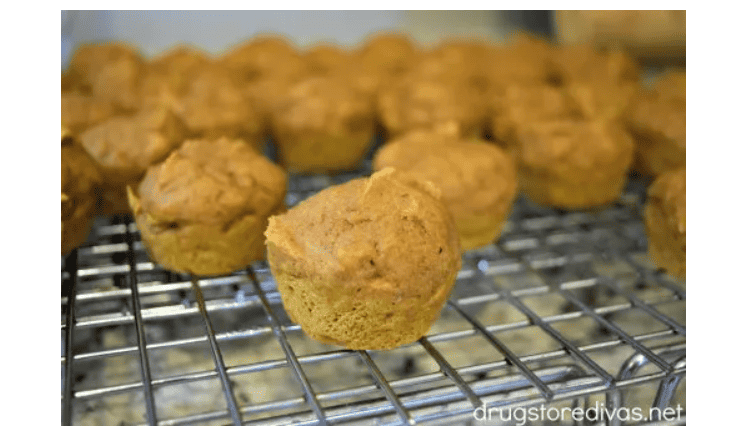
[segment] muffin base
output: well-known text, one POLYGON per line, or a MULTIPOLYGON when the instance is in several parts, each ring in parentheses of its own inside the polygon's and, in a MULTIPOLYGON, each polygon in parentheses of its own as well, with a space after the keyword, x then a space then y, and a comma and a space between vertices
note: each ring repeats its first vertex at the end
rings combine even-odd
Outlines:
POLYGON ((622 172, 619 176, 596 180, 584 179, 579 182, 569 182, 561 179, 545 176, 532 175, 521 172, 519 178, 519 184, 523 193, 533 202, 540 205, 569 209, 585 209, 607 205, 616 200, 620 197, 628 177, 622 172))
POLYGON ((228 274, 245 267, 254 261, 265 259, 264 234, 267 225, 267 218, 253 215, 246 215, 233 222, 224 224, 209 224, 194 222, 160 221, 145 213, 139 204, 139 200, 129 186, 128 191, 130 205, 134 212, 136 223, 141 233, 142 241, 153 260, 168 270, 183 273, 207 276, 228 274))
MULTIPOLYGON (((435 293, 430 299, 409 298, 398 300, 393 296, 382 294, 367 287, 344 287, 339 284, 317 278, 298 277, 282 270, 275 269, 271 266, 285 309, 292 321, 301 325, 303 331, 312 338, 323 343, 341 346, 354 350, 387 350, 416 341, 427 333, 432 325, 436 321, 454 283, 457 273, 452 273, 448 280, 435 293)), ((271 257, 271 249, 268 244, 268 259, 270 263, 276 262, 271 257)))

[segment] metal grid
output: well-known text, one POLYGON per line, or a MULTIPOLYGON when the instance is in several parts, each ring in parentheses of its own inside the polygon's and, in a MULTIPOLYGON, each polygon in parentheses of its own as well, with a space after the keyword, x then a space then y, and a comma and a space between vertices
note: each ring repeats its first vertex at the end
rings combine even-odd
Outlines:
MULTIPOLYGON (((646 184, 632 178, 618 204, 593 212, 565 212, 537 206, 520 197, 499 242, 465 254, 455 288, 440 317, 424 339, 391 351, 351 351, 311 341, 287 317, 266 262, 257 262, 245 270, 217 278, 199 278, 171 273, 149 260, 131 218, 98 219, 89 241, 62 261, 62 424, 156 424, 160 425, 281 424, 323 425, 328 424, 515 424, 514 419, 476 417, 475 408, 510 410, 517 408, 641 408, 644 419, 617 417, 586 420, 552 417, 526 420, 531 424, 608 424, 685 423, 685 285, 656 270, 645 255, 646 245, 641 216, 646 184), (679 405, 683 413, 669 420, 648 417, 650 407, 667 408, 679 405)), ((291 177, 286 202, 289 207, 322 189, 371 172, 368 163, 361 171, 333 176, 291 177)))

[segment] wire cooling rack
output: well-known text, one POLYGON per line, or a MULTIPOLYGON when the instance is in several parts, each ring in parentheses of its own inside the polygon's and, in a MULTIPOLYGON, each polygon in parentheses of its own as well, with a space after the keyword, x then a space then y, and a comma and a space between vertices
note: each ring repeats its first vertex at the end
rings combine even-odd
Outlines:
MULTIPOLYGON (((130 216, 98 219, 88 242, 62 260, 62 398, 62 424, 85 425, 113 424, 194 425, 243 424, 360 425, 429 424, 457 425, 488 424, 684 424, 686 415, 684 380, 686 373, 685 285, 656 270, 646 255, 647 246, 641 216, 646 186, 640 179, 631 179, 618 203, 592 212, 567 212, 541 207, 519 198, 500 239, 492 245, 466 253, 452 295, 430 333, 417 342, 389 351, 352 351, 311 341, 286 315, 267 264, 261 261, 231 275, 199 279, 166 271, 149 259, 130 216)), ((324 188, 371 172, 368 164, 361 171, 333 176, 291 177, 286 202, 289 207, 324 188)))

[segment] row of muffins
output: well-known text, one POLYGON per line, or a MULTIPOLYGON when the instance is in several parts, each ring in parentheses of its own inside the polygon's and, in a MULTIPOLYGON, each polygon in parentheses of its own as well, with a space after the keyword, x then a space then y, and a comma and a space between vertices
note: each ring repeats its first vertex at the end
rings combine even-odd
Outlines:
POLYGON ((131 212, 126 186, 140 184, 148 168, 161 163, 188 139, 211 142, 220 137, 242 140, 259 151, 261 138, 269 132, 279 145, 281 166, 291 172, 319 172, 354 168, 363 158, 378 125, 390 142, 375 156, 374 169, 394 166, 417 172, 444 187, 446 204, 453 209, 466 250, 496 240, 518 187, 536 202, 563 207, 590 207, 611 202, 619 195, 631 163, 653 175, 684 162, 684 75, 670 73, 650 92, 638 86, 635 65, 621 53, 598 53, 585 47, 557 48, 526 36, 509 46, 496 48, 480 43, 453 42, 424 53, 403 35, 382 35, 371 40, 354 54, 332 46, 318 47, 302 55, 280 38, 256 38, 215 60, 184 46, 147 62, 123 44, 85 45, 74 54, 69 70, 62 78, 62 117, 71 134, 78 134, 82 145, 101 172, 99 213, 131 212), (504 150, 478 139, 487 131, 504 150))
MULTIPOLYGON (((422 50, 405 36, 381 34, 352 52, 327 44, 302 53, 279 37, 257 37, 215 58, 190 47, 180 46, 154 59, 145 60, 131 47, 121 44, 85 45, 77 49, 62 80, 62 110, 66 125, 75 135, 113 116, 129 116, 141 110, 165 107, 179 116, 189 137, 214 138, 225 136, 259 142, 270 133, 278 146, 282 166, 292 172, 315 172, 353 169, 366 154, 374 133, 380 131, 389 139, 414 129, 445 128, 465 137, 488 137, 494 141, 510 147, 526 124, 558 121, 573 123, 600 121, 614 124, 631 135, 631 141, 641 140, 635 151, 638 167, 655 176, 662 169, 645 160, 663 160, 675 165, 684 148, 680 110, 668 101, 657 101, 656 92, 641 88, 636 64, 620 52, 599 53, 587 47, 556 47, 526 35, 503 47, 479 42, 450 41, 430 50, 422 50)), ((634 151, 627 149, 632 162, 634 151)))

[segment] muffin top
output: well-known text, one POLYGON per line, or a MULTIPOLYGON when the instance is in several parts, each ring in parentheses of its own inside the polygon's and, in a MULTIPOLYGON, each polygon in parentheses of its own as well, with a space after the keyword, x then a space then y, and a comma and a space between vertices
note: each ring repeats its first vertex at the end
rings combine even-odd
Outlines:
POLYGON ((182 97, 187 91, 189 83, 198 71, 211 65, 213 61, 207 53, 186 45, 177 45, 152 59, 146 64, 144 76, 142 80, 142 99, 147 100, 156 100, 169 97, 182 97))
POLYGON ((204 68, 196 71, 192 79, 188 84, 186 93, 177 103, 178 110, 189 131, 198 136, 202 136, 206 138, 219 138, 222 134, 235 138, 242 138, 251 139, 261 134, 264 128, 264 122, 260 113, 256 110, 247 93, 234 80, 231 75, 218 66, 204 68))
POLYGON ((165 105, 140 111, 134 116, 116 116, 86 131, 81 137, 82 146, 94 159, 105 176, 106 180, 114 183, 127 182, 138 180, 149 166, 163 160, 171 151, 182 143, 186 136, 185 127, 181 119, 165 105))
POLYGON ((373 114, 371 101, 355 91, 344 77, 333 75, 331 76, 313 77, 302 80, 289 88, 284 96, 280 98, 277 113, 273 120, 279 135, 281 130, 288 130, 294 133, 307 132, 318 132, 338 136, 345 136, 361 134, 367 136, 365 142, 371 138, 373 127, 373 114))
POLYGON ((504 92, 493 102, 493 115, 491 119, 494 138, 508 147, 516 146, 518 139, 517 132, 526 126, 534 122, 558 120, 578 119, 582 117, 582 110, 578 103, 566 90, 541 84, 535 84, 523 85, 513 84, 508 86, 504 92))
POLYGON ((480 101, 470 88, 456 81, 448 81, 435 78, 420 78, 408 76, 394 83, 380 92, 378 99, 378 108, 382 124, 392 136, 416 129, 435 129, 448 125, 452 125, 457 128, 461 135, 475 135, 482 128, 486 112, 480 101))
POLYGON ((310 73, 314 75, 321 75, 329 73, 338 69, 346 67, 351 58, 351 54, 339 46, 327 44, 320 44, 312 47, 304 54, 304 58, 308 66, 310 73))
POLYGON ((601 52, 589 45, 568 45, 554 48, 553 54, 550 58, 562 84, 568 84, 578 82, 589 82, 607 85, 615 85, 638 82, 640 78, 640 68, 637 62, 623 51, 615 50, 601 52))
POLYGON ((137 49, 132 46, 119 42, 114 43, 90 43, 80 45, 75 51, 70 60, 68 70, 73 74, 78 76, 92 84, 96 78, 107 66, 116 65, 120 66, 129 65, 133 68, 142 66, 143 60, 137 49))
POLYGON ((546 41, 525 33, 520 33, 506 44, 494 46, 489 55, 490 61, 489 69, 491 78, 501 89, 513 84, 557 84, 561 78, 554 69, 552 58, 554 54, 554 48, 546 41))
POLYGON ((365 40, 361 47, 357 50, 356 55, 357 62, 364 68, 383 72, 391 76, 399 76, 408 70, 414 62, 419 50, 411 38, 404 34, 396 33, 378 33, 365 40))
POLYGON ((377 151, 373 163, 374 170, 380 170, 386 167, 395 167, 406 171, 420 179, 433 182, 441 191, 441 197, 454 215, 470 214, 482 211, 487 212, 501 208, 504 213, 516 194, 516 174, 514 162, 511 157, 498 147, 478 140, 468 140, 427 131, 416 131, 405 135, 385 145, 377 151))
POLYGON ((287 178, 282 170, 256 151, 246 141, 222 138, 217 140, 188 140, 162 162, 149 168, 138 187, 139 205, 153 220, 184 223, 197 222, 208 224, 222 224, 251 215, 267 216, 281 206, 285 195, 287 178))
POLYGON ((608 178, 627 169, 632 160, 634 144, 628 133, 613 122, 605 121, 556 120, 533 123, 525 127, 518 134, 520 145, 514 149, 514 153, 521 168, 534 175, 554 176, 564 179, 578 179, 581 173, 588 173, 592 176, 608 178))
MULTIPOLYGON (((397 293, 398 298, 415 297, 426 299, 434 295, 430 290, 437 290, 461 267, 460 249, 457 231, 450 215, 440 200, 439 191, 430 183, 422 183, 390 167, 366 178, 352 180, 344 184, 328 188, 302 202, 283 215, 271 217, 266 233, 268 247, 271 252, 271 265, 295 276, 342 283, 343 287, 356 287, 370 288, 364 293, 383 292, 387 294, 397 293)), ((354 296, 355 293, 338 293, 337 296, 354 296)))
POLYGON ((242 84, 249 84, 267 78, 297 76, 304 76, 307 72, 307 66, 301 55, 291 43, 283 37, 275 35, 259 35, 232 49, 223 55, 219 62, 233 73, 238 82, 242 84))

